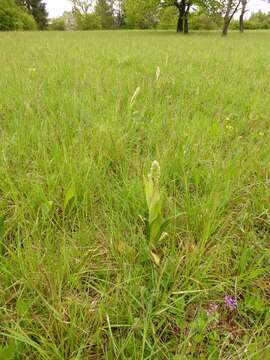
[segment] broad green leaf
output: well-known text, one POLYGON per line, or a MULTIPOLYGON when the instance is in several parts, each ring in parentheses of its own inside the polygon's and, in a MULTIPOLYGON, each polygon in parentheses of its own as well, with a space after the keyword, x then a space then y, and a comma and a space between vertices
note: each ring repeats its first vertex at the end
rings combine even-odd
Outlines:
POLYGON ((16 351, 15 346, 10 344, 10 345, 4 347, 0 347, 0 360, 14 360, 16 355, 16 351))
POLYGON ((71 201, 75 199, 76 194, 76 190, 74 184, 72 184, 67 191, 65 195, 64 202, 64 209, 65 211, 67 207, 71 202, 71 201))
POLYGON ((153 183, 152 179, 148 177, 144 177, 145 194, 146 198, 147 205, 149 211, 151 204, 151 200, 153 192, 153 183))
POLYGON ((171 219, 166 219, 168 220, 163 221, 161 224, 160 228, 161 232, 165 232, 164 231, 171 221, 171 219))
POLYGON ((149 223, 152 223, 155 219, 161 215, 161 202, 159 194, 154 194, 153 198, 152 196, 151 205, 149 211, 149 223))
POLYGON ((160 239, 159 238, 161 234, 161 226, 162 222, 161 220, 161 216, 158 216, 150 225, 150 241, 151 243, 156 241, 160 239))

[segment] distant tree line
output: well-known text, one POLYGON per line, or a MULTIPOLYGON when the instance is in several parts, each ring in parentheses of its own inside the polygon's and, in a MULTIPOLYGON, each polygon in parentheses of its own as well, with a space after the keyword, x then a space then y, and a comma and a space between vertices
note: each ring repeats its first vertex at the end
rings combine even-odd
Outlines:
MULTIPOLYGON (((210 15, 200 9, 196 11, 192 12, 189 16, 189 28, 192 30, 221 30, 223 27, 223 22, 224 20, 222 16, 217 14, 210 15)), ((270 11, 267 15, 261 11, 257 11, 259 12, 252 13, 248 19, 244 20, 244 24, 241 24, 241 19, 232 19, 230 25, 230 29, 243 31, 243 27, 247 30, 257 30, 270 29, 270 11)), ((157 26, 158 29, 175 29, 175 20, 176 12, 172 9, 167 9, 163 11, 159 19, 159 22, 157 26)))
POLYGON ((246 29, 270 29, 270 14, 264 14, 260 12, 251 15, 250 19, 245 20, 245 14, 247 11, 248 0, 135 0, 69 0, 72 4, 72 13, 67 13, 62 17, 52 21, 50 28, 54 30, 62 30, 69 29, 68 24, 72 24, 72 29, 83 30, 114 29, 124 28, 127 29, 170 29, 175 28, 177 32, 188 33, 189 29, 198 30, 207 30, 222 29, 222 34, 226 36, 229 28, 238 29, 242 32, 246 29), (238 20, 236 20, 237 13, 239 16, 238 20))
POLYGON ((42 30, 46 29, 53 30, 97 30, 102 29, 106 30, 115 29, 175 29, 180 33, 188 33, 189 29, 198 30, 207 30, 222 29, 223 35, 227 35, 229 26, 234 29, 238 29, 242 32, 246 29, 270 29, 270 13, 265 14, 260 11, 251 15, 250 19, 244 19, 248 8, 248 0, 70 0, 72 7, 72 11, 64 13, 61 17, 48 21, 48 16, 44 0, 0 0, 0 30, 32 30, 37 29, 42 30))

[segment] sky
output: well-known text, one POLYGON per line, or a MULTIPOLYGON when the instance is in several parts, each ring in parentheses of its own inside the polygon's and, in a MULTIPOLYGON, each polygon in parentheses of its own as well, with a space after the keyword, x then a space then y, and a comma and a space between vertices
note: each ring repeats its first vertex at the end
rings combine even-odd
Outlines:
MULTIPOLYGON (((71 10, 71 4, 69 0, 45 0, 45 3, 47 3, 47 9, 51 18, 59 16, 65 11, 67 11, 71 10)), ((261 10, 265 12, 270 12, 270 5, 264 0, 250 0, 248 4, 249 13, 254 12, 261 10)))
POLYGON ((47 10, 49 13, 49 17, 54 18, 52 17, 56 17, 62 15, 64 11, 68 11, 71 10, 71 2, 68 0, 45 0, 45 2, 47 5, 47 10))

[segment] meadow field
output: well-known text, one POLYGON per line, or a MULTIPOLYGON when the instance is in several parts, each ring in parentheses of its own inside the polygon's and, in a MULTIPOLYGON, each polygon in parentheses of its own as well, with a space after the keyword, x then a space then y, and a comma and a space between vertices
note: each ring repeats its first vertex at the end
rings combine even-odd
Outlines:
POLYGON ((219 33, 200 32, 184 36, 164 31, 105 31, 101 32, 66 32, 0 33, 0 360, 13 360, 170 359, 174 360, 191 359, 270 359, 270 246, 270 32, 231 33, 225 40, 219 33), (164 235, 151 240, 149 234, 149 216, 144 182, 154 160, 159 162, 162 202, 159 209, 163 219, 169 219, 164 235))

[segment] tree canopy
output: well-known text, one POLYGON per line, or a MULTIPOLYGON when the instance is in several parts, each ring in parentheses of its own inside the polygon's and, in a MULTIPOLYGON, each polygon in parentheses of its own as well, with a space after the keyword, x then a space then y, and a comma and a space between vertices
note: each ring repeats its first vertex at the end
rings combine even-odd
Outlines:
POLYGON ((101 21, 101 25, 103 29, 109 29, 113 28, 114 21, 113 12, 113 3, 111 0, 110 2, 107 0, 97 0, 95 8, 95 13, 100 17, 101 21))
POLYGON ((16 4, 14 0, 0 0, 0 30, 4 31, 11 30, 32 30, 36 29, 37 25, 32 15, 28 13, 28 12, 24 7, 20 7, 16 4))
POLYGON ((48 14, 46 10, 46 5, 43 0, 16 0, 17 4, 25 7, 28 11, 34 18, 37 24, 39 29, 42 30, 46 29, 46 28, 48 24, 48 14))
POLYGON ((123 9, 125 17, 125 22, 127 26, 131 28, 135 28, 139 27, 140 28, 145 29, 153 27, 157 20, 157 11, 160 1, 158 0, 136 0, 138 1, 130 0, 124 0, 123 5, 123 9))
POLYGON ((82 14, 86 14, 90 12, 93 8, 95 3, 95 0, 70 0, 70 3, 71 1, 73 7, 73 11, 78 12, 82 14))

